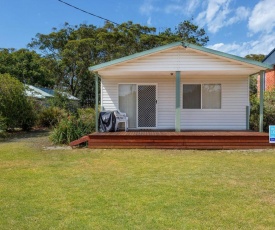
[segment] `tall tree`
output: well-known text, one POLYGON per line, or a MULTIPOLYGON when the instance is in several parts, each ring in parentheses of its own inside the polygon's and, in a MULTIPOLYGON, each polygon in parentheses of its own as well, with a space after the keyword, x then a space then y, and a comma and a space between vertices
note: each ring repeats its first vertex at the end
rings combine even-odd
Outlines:
POLYGON ((95 32, 94 32, 96 27, 92 26, 88 26, 84 24, 79 26, 72 26, 67 23, 65 23, 64 27, 58 31, 54 28, 52 33, 47 35, 43 34, 37 34, 35 39, 29 44, 29 48, 38 48, 49 61, 49 66, 52 73, 56 78, 56 86, 63 89, 61 90, 67 89, 72 95, 77 96, 79 95, 83 81, 81 81, 91 75, 87 68, 92 65, 96 55, 97 57, 94 41, 96 41, 95 32))
POLYGON ((251 60, 260 61, 261 62, 265 57, 265 55, 263 54, 249 54, 244 57, 251 60))
MULTIPOLYGON (((252 96, 257 94, 257 74, 250 77, 250 95, 252 96)), ((265 57, 265 55, 261 54, 249 54, 244 57, 251 60, 259 61, 261 62, 265 57)))
POLYGON ((190 43, 195 44, 202 46, 205 46, 209 40, 209 38, 206 34, 205 30, 202 28, 200 28, 192 22, 193 19, 189 21, 187 20, 184 21, 179 24, 176 30, 176 34, 180 37, 182 41, 190 43))
POLYGON ((153 48, 165 44, 176 41, 182 41, 182 40, 200 45, 205 45, 208 40, 204 30, 199 28, 191 22, 185 21, 179 25, 178 29, 174 31, 169 29, 163 33, 156 34, 156 28, 144 26, 129 21, 117 26, 107 21, 103 27, 96 27, 92 25, 82 24, 78 26, 72 26, 65 22, 63 29, 57 30, 55 27, 50 34, 37 34, 29 45, 29 48, 38 49, 48 58, 52 60, 50 69, 54 72, 57 79, 57 83, 62 89, 66 88, 73 96, 93 95, 94 91, 93 75, 88 71, 88 67, 118 58, 153 48), (89 81, 89 87, 86 86, 89 81))
POLYGON ((34 51, 32 51, 25 49, 16 50, 14 49, 0 49, 0 73, 5 74, 3 73, 8 73, 19 80, 24 83, 35 85, 46 86, 53 86, 54 83, 53 76, 50 75, 50 72, 46 65, 47 61, 34 51))

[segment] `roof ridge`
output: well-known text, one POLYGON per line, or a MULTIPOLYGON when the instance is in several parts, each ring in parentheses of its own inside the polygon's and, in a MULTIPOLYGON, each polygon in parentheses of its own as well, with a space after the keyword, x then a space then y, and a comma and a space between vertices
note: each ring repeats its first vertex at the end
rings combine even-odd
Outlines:
POLYGON ((193 49, 214 55, 230 59, 248 64, 253 65, 255 65, 259 67, 263 67, 265 69, 272 69, 273 67, 274 66, 268 64, 253 60, 248 59, 238 56, 215 50, 205 47, 185 42, 174 42, 172 43, 161 46, 156 47, 145 51, 140 52, 120 58, 116 59, 103 63, 89 67, 90 72, 91 71, 97 71, 101 69, 127 61, 138 58, 155 53, 161 51, 178 46, 188 47, 192 49, 193 49))

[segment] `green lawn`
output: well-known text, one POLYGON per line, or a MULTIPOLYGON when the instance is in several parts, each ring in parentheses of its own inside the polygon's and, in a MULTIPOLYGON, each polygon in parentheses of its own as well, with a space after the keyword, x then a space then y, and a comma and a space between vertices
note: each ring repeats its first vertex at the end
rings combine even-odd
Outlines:
POLYGON ((42 136, 12 141, 0 142, 0 229, 274 229, 275 223, 275 150, 255 151, 207 151, 155 150, 99 150, 81 149, 46 151, 41 148, 47 137, 42 136))

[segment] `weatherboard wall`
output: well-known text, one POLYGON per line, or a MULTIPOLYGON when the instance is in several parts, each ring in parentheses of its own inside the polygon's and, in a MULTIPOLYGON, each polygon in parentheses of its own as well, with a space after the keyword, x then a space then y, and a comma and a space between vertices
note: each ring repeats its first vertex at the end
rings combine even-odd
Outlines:
POLYGON ((181 102, 181 106, 180 125, 182 130, 246 130, 246 108, 249 104, 249 88, 248 79, 250 74, 257 73, 262 67, 241 61, 237 58, 233 59, 226 56, 221 56, 182 46, 177 46, 150 52, 146 52, 141 55, 116 60, 108 64, 104 64, 94 68, 102 78, 102 105, 105 110, 114 110, 119 108, 118 101, 118 85, 123 83, 136 84, 146 83, 157 84, 157 98, 158 102, 157 109, 157 129, 175 129, 175 107, 176 100, 175 96, 176 84, 176 71, 180 71, 181 77, 181 94, 180 98, 181 102), (189 84, 221 84, 222 90, 222 96, 221 101, 222 105, 221 109, 182 109, 182 83, 189 84))
MULTIPOLYGON (((220 109, 181 109, 181 129, 184 130, 242 130, 246 129, 246 106, 249 105, 248 98, 249 91, 248 88, 248 77, 239 75, 239 76, 232 75, 222 76, 209 76, 205 75, 195 76, 188 76, 181 72, 181 108, 182 108, 182 84, 221 84, 222 88, 222 108, 220 109)), ((157 129, 175 129, 175 75, 163 76, 155 74, 154 76, 150 75, 130 76, 116 76, 102 77, 102 89, 101 93, 102 97, 102 107, 106 110, 114 110, 118 109, 118 85, 122 83, 127 83, 131 84, 135 83, 139 84, 146 83, 157 84, 158 89, 157 90, 158 93, 157 98, 158 102, 157 109, 157 129)))
POLYGON ((115 110, 119 108, 118 101, 118 85, 122 83, 137 84, 157 84, 157 128, 162 129, 170 129, 175 127, 175 95, 174 90, 175 86, 175 82, 173 77, 163 77, 161 78, 145 76, 140 76, 140 77, 133 79, 131 77, 127 78, 123 77, 119 77, 104 79, 102 79, 102 105, 105 110, 115 110))
POLYGON ((221 84, 221 109, 183 109, 181 112, 181 129, 190 130, 188 129, 205 130, 246 130, 246 108, 249 104, 248 97, 249 99, 248 77, 244 76, 228 76, 224 77, 216 76, 203 76, 189 77, 187 76, 182 78, 182 83, 191 84, 221 84))

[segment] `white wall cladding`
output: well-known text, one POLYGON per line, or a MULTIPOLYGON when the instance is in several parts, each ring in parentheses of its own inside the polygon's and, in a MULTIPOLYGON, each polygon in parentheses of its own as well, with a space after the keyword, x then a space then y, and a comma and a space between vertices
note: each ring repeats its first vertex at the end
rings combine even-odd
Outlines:
POLYGON ((222 90, 222 109, 189 109, 181 110, 181 129, 188 130, 198 129, 199 130, 246 130, 246 106, 249 105, 248 97, 249 93, 248 82, 248 77, 244 76, 228 76, 224 77, 198 76, 194 77, 182 76, 182 83, 209 84, 221 84, 222 90))
POLYGON ((172 48, 137 58, 129 60, 110 66, 99 69, 98 72, 102 78, 102 105, 105 110, 114 110, 118 108, 118 83, 140 84, 147 83, 157 84, 157 96, 158 100, 157 111, 157 129, 175 129, 175 71, 181 71, 181 108, 182 106, 182 84, 221 84, 222 88, 222 109, 181 109, 181 130, 244 130, 246 127, 246 107, 249 103, 248 75, 258 73, 260 67, 235 60, 207 53, 189 48, 186 49, 181 46, 172 48), (173 77, 169 73, 174 73, 173 77))
MULTIPOLYGON (((244 130, 246 127, 246 106, 249 104, 248 99, 248 77, 246 76, 185 76, 183 71, 181 74, 181 95, 182 93, 182 84, 212 84, 222 84, 222 109, 197 109, 181 110, 181 129, 186 130, 244 130)), ((102 105, 105 110, 114 110, 118 108, 118 83, 148 83, 157 84, 158 101, 157 114, 157 129, 175 129, 175 74, 172 76, 152 76, 118 77, 118 76, 102 78, 102 105)), ((182 104, 182 94, 181 96, 181 106, 182 104)))
POLYGON ((175 76, 161 77, 161 78, 145 76, 141 76, 136 78, 132 80, 131 77, 126 78, 124 77, 118 77, 112 78, 102 79, 102 105, 105 110, 114 110, 118 108, 118 85, 121 83, 127 83, 132 84, 136 83, 139 84, 146 83, 157 84, 157 101, 158 99, 157 108, 157 129, 174 129, 175 123, 175 95, 174 91, 175 85, 175 76))

